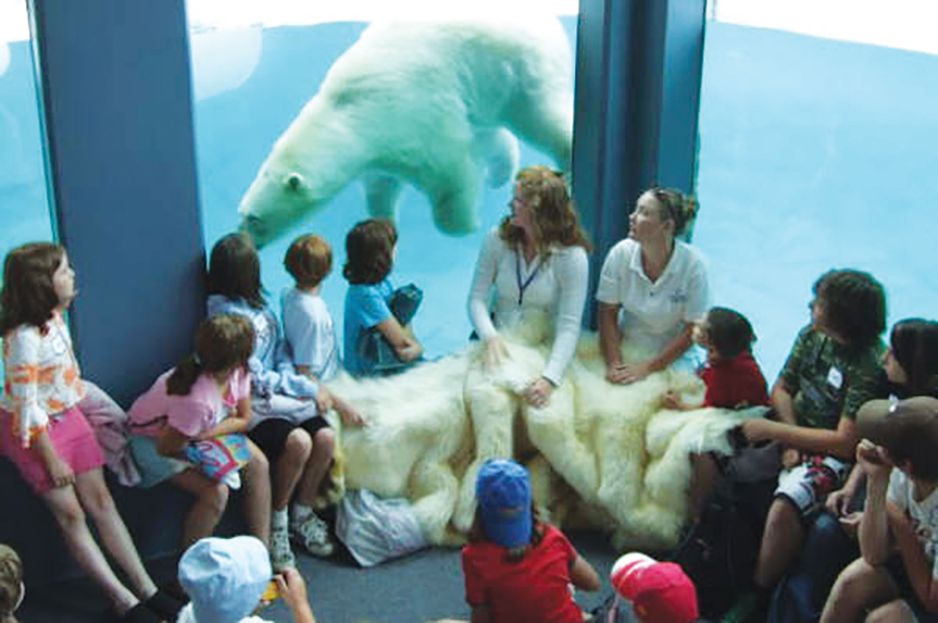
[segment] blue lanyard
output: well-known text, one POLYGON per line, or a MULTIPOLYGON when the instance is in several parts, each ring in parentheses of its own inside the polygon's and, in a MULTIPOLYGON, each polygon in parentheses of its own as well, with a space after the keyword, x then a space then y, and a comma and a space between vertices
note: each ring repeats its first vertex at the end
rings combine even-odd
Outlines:
POLYGON ((516 254, 516 279, 519 292, 518 295, 518 303, 519 307, 522 306, 524 293, 535 277, 540 269, 543 262, 538 258, 538 263, 534 270, 529 275, 526 280, 522 281, 521 264, 521 253, 519 250, 516 254))

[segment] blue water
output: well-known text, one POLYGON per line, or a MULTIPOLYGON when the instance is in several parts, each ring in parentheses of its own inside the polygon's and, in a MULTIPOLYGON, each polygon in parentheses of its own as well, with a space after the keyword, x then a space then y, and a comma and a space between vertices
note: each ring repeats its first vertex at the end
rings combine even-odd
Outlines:
POLYGON ((693 240, 709 258, 714 301, 738 308, 749 316, 760 338, 755 351, 770 379, 777 373, 799 327, 807 322, 811 285, 821 273, 832 267, 854 267, 870 271, 887 287, 890 322, 912 315, 938 317, 938 279, 934 251, 938 195, 938 68, 937 56, 820 39, 801 35, 710 22, 707 30, 701 110, 698 190, 701 208, 693 240))
MULTIPOLYGON (((938 283, 931 251, 938 184, 938 57, 711 22, 707 31, 700 125, 699 195, 702 208, 693 239, 709 259, 714 301, 740 309, 750 317, 760 338, 755 351, 770 378, 776 374, 798 328, 807 320, 807 305, 813 280, 827 268, 852 266, 869 270, 888 287, 891 320, 910 315, 938 316, 938 283)), ((341 23, 304 27, 282 27, 263 31, 263 54, 257 70, 241 88, 195 104, 198 167, 206 246, 237 226, 236 205, 271 146, 308 99, 314 95, 330 64, 360 35, 363 23, 341 23)), ((412 281, 422 286, 427 294, 414 328, 432 355, 463 346, 470 329, 463 305, 482 234, 504 214, 510 190, 506 187, 483 194, 482 230, 462 238, 443 236, 432 225, 428 202, 414 190, 406 190, 401 200, 399 254, 393 276, 399 284, 412 281)), ((0 253, 21 242, 51 237, 31 61, 27 43, 12 44, 11 68, 0 77, 0 253)), ((324 283, 324 296, 336 318, 341 318, 345 284, 340 275, 345 231, 366 215, 360 187, 351 185, 320 212, 262 253, 263 280, 274 301, 289 280, 280 262, 290 238, 304 230, 319 233, 334 244, 335 271, 324 283)), ((523 147, 522 164, 549 162, 546 156, 523 147)), ((576 25, 572 19, 565 21, 571 43, 576 25)))
MULTIPOLYGON (((361 23, 333 23, 312 26, 274 28, 263 31, 263 52, 258 67, 242 88, 196 103, 195 118, 198 163, 206 247, 238 226, 237 204, 273 145, 308 100, 315 94, 329 67, 357 38, 366 25, 361 23)), ((483 235, 505 215, 512 188, 508 185, 500 189, 483 191, 480 211, 482 226, 476 233, 457 238, 441 234, 432 223, 430 205, 423 195, 409 187, 401 196, 398 221, 399 237, 397 259, 391 278, 398 286, 413 281, 425 291, 424 302, 412 326, 430 356, 442 355, 464 346, 471 330, 465 309, 466 296, 483 235)), ((345 233, 357 222, 368 217, 360 184, 353 184, 282 238, 261 250, 262 281, 277 305, 280 291, 293 282, 282 267, 282 259, 291 239, 307 231, 324 237, 333 246, 334 272, 324 283, 322 293, 335 319, 342 319, 346 282, 341 276, 345 233)), ((522 144, 521 165, 553 163, 549 157, 522 144)), ((564 20, 572 55, 575 38, 575 19, 564 20)))

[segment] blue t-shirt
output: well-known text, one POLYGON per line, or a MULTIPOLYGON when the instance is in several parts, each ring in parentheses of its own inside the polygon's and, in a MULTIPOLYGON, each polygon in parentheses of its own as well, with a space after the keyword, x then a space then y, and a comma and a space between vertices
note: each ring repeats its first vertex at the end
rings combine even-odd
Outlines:
POLYGON ((364 373, 363 365, 358 355, 358 344, 361 334, 393 316, 389 304, 394 291, 389 279, 385 279, 377 284, 364 284, 350 285, 346 295, 344 317, 344 361, 346 369, 353 375, 360 375, 364 373))

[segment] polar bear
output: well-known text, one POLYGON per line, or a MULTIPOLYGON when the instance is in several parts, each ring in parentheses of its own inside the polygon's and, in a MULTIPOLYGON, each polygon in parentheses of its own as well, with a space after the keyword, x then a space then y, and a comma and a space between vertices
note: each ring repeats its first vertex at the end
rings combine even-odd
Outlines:
POLYGON ((296 220, 320 208, 354 179, 362 178, 370 215, 394 219, 402 183, 409 183, 424 192, 432 205, 435 226, 445 234, 460 235, 473 231, 479 226, 476 203, 483 177, 491 187, 499 187, 511 179, 518 166, 518 137, 551 155, 560 169, 569 170, 572 139, 573 97, 571 48, 559 19, 552 16, 534 16, 514 22, 469 20, 374 23, 330 68, 319 90, 275 144, 239 205, 243 227, 260 247, 285 232, 296 220))

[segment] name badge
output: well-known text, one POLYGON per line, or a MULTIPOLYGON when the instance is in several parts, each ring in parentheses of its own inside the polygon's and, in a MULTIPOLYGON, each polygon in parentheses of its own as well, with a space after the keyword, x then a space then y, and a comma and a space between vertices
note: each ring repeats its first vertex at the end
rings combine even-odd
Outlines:
POLYGON ((827 383, 836 389, 840 389, 842 385, 843 381, 843 375, 837 368, 832 366, 829 370, 827 377, 827 383))

